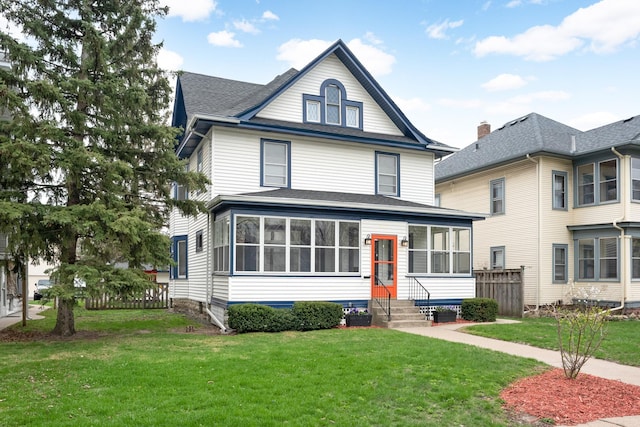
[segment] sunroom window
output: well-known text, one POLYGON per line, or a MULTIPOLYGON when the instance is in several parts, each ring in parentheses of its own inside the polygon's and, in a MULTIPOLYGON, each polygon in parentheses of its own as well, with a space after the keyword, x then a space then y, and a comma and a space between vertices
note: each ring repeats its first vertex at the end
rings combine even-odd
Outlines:
POLYGON ((409 246, 408 251, 409 273, 414 274, 469 274, 471 270, 471 229, 467 228, 449 227, 422 225, 409 225, 409 246))

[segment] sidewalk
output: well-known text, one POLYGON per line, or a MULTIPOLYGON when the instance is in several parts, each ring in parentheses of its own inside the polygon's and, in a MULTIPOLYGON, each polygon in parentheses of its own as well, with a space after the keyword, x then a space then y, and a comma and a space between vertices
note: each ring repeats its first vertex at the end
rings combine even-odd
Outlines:
MULTIPOLYGON (((0 317, 0 331, 14 324, 21 323, 22 321, 22 310, 21 310, 10 315, 4 317, 0 317)), ((43 319, 44 317, 39 315, 40 312, 51 307, 29 304, 28 307, 28 314, 27 319, 32 320, 43 319)))
MULTIPOLYGON (((562 368, 561 357, 558 351, 548 350, 534 347, 527 345, 508 342, 473 335, 457 331, 459 328, 471 325, 467 323, 452 323, 431 327, 407 328, 396 328, 400 331, 454 342, 466 344, 523 357, 537 360, 557 368, 562 368)), ((600 377, 619 381, 629 384, 640 386, 640 368, 622 365, 592 358, 588 360, 582 368, 581 372, 600 377)), ((634 416, 602 419, 578 426, 579 427, 640 427, 640 415, 634 416)), ((517 321, 498 319, 497 323, 512 323, 517 321)))

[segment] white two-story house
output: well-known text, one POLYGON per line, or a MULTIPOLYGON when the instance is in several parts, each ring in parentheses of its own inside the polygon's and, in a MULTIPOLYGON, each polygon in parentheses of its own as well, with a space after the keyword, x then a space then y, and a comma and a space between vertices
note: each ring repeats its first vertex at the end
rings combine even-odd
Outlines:
POLYGON ((478 140, 436 165, 436 190, 441 206, 487 213, 487 219, 476 224, 473 243, 474 269, 510 269, 524 267, 524 303, 532 307, 585 297, 608 307, 640 308, 640 115, 584 132, 537 114, 533 113, 510 121, 491 133, 488 123, 479 127, 478 140))
POLYGON ((243 82, 184 72, 178 79, 172 125, 185 129, 176 148, 177 156, 187 160, 189 169, 206 173, 211 182, 206 191, 197 193, 176 186, 175 198, 191 197, 207 202, 208 213, 186 218, 174 211, 169 221, 175 265, 171 268, 170 295, 174 306, 184 305, 208 314, 214 323, 223 324, 228 305, 249 302, 285 308, 297 301, 333 301, 348 306, 366 307, 374 296, 404 300, 413 297, 410 287, 420 286, 427 290, 432 304, 459 304, 462 299, 475 296, 471 250, 472 220, 483 218, 476 214, 434 207, 434 160, 453 152, 453 148, 432 140, 416 129, 342 41, 338 41, 300 71, 292 69, 264 85, 243 82))

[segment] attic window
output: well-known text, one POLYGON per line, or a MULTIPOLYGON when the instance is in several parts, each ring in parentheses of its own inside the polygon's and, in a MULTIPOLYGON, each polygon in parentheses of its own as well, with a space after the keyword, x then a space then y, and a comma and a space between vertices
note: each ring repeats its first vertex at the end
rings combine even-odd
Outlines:
POLYGON ((303 94, 303 123, 318 123, 337 126, 362 129, 363 102, 349 100, 344 85, 336 79, 328 79, 323 82, 319 88, 318 95, 312 94, 303 94))

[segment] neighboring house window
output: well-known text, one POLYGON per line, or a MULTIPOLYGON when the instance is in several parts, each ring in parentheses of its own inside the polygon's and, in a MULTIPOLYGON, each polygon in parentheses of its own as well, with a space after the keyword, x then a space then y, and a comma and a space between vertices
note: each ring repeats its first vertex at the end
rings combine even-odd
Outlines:
POLYGON ((471 270, 471 229, 465 228, 419 225, 409 225, 409 245, 408 249, 409 261, 409 274, 469 274, 471 270))
POLYGON ((504 201, 505 195, 505 181, 504 177, 499 179, 493 180, 490 182, 491 202, 491 209, 490 211, 491 215, 501 214, 505 214, 505 205, 504 201))
POLYGON ((284 141, 278 141, 263 139, 261 142, 261 186, 286 188, 290 188, 290 142, 284 141))
POLYGON ((632 199, 635 201, 640 201, 640 158, 635 158, 635 157, 631 159, 631 166, 632 170, 631 174, 632 184, 632 199))
POLYGON ((491 269, 505 269, 505 246, 500 247, 491 247, 490 250, 491 269))
POLYGON ((185 279, 188 277, 187 272, 187 235, 181 236, 174 236, 173 239, 173 249, 172 247, 174 264, 171 270, 172 274, 172 278, 177 279, 185 279))
POLYGON ((214 227, 213 251, 214 267, 214 271, 219 272, 229 272, 229 216, 214 220, 214 227))
POLYGON ((589 164, 585 165, 582 165, 577 168, 578 201, 578 205, 591 205, 595 203, 595 195, 594 172, 594 164, 589 164))
POLYGON ((320 101, 311 100, 307 100, 305 104, 306 106, 306 121, 311 122, 321 122, 321 105, 320 101))
POLYGON ((596 238, 579 238, 577 241, 577 277, 581 280, 612 280, 618 278, 618 242, 617 237, 598 237, 596 238))
POLYGON ((439 207, 441 206, 441 196, 438 192, 438 194, 435 194, 434 201, 434 206, 439 207))
MULTIPOLYGON (((189 194, 188 186, 183 184, 174 183, 174 190, 175 188, 174 198, 177 200, 187 200, 188 198, 188 192, 189 194)), ((188 173, 189 169, 188 164, 186 166, 185 164, 185 169, 188 173)))
POLYGON ((348 99, 345 87, 338 80, 332 79, 328 79, 321 84, 318 94, 303 94, 303 122, 308 123, 317 123, 362 129, 363 113, 363 103, 358 101, 353 101, 348 99))
POLYGON ((567 173, 565 172, 553 171, 553 209, 563 210, 567 210, 567 173))
POLYGON ((617 200, 617 160, 612 160, 604 161, 599 163, 599 185, 600 192, 599 196, 600 203, 608 202, 617 200))
POLYGON ((375 167, 376 171, 376 194, 395 196, 400 196, 399 187, 399 162, 399 154, 384 153, 376 152, 376 163, 375 167))
POLYGON ((275 217, 258 217, 236 216, 236 272, 254 272, 307 273, 313 272, 332 273, 358 273, 360 264, 360 230, 358 222, 317 219, 302 219, 275 217))
POLYGON ((196 160, 196 171, 201 173, 202 171, 203 173, 203 150, 202 148, 197 151, 196 160))
POLYGON ((634 237, 632 240, 632 279, 640 279, 640 238, 634 237))
POLYGON ((553 283, 566 283, 568 275, 568 245, 564 244, 553 244, 552 248, 553 252, 553 283))
POLYGON ((195 252, 202 252, 203 250, 203 232, 204 231, 200 230, 196 232, 195 241, 195 252))

